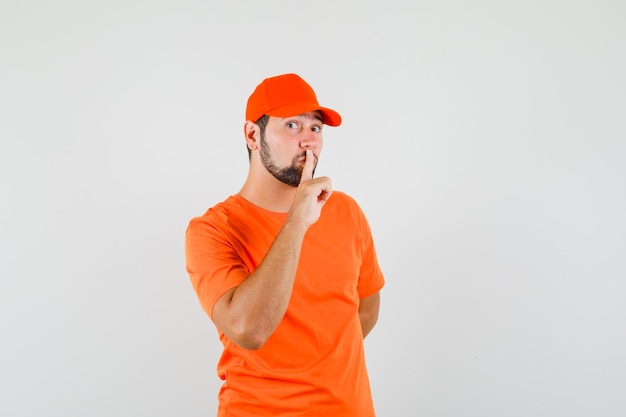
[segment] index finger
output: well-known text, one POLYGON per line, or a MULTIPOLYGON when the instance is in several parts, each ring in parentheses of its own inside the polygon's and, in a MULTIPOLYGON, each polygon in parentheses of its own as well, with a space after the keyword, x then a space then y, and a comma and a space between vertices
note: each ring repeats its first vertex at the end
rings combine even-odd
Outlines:
POLYGON ((315 159, 312 150, 308 149, 307 148, 306 153, 305 162, 302 173, 300 183, 309 180, 313 178, 313 173, 315 166, 315 159))

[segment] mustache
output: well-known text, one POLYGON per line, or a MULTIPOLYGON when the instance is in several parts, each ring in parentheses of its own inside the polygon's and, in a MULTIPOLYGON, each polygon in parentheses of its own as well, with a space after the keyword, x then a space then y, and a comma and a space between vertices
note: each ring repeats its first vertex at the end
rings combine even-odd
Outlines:
MULTIPOLYGON (((306 151, 299 155, 298 155, 293 159, 294 163, 299 161, 303 159, 306 160, 306 151)), ((318 155, 317 155, 314 153, 313 152, 314 161, 317 165, 318 159, 318 155)))

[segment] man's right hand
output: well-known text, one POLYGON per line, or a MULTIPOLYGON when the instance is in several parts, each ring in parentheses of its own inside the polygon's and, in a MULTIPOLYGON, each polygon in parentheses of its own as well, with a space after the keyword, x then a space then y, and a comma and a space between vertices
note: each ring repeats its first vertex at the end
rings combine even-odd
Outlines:
POLYGON ((332 188, 330 178, 326 177, 313 178, 313 172, 315 168, 315 157, 312 150, 306 149, 306 157, 299 186, 290 209, 289 214, 288 221, 294 221, 301 222, 308 228, 318 220, 323 206, 330 197, 332 193, 332 188))

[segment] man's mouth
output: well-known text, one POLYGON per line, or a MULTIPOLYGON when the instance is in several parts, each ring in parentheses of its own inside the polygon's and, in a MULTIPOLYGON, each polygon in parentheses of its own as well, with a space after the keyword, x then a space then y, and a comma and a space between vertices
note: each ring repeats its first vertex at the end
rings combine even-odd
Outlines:
MULTIPOLYGON (((296 161, 299 163, 303 163, 306 162, 306 153, 302 155, 297 157, 296 161)), ((314 162, 317 163, 318 159, 316 155, 313 154, 314 162)))

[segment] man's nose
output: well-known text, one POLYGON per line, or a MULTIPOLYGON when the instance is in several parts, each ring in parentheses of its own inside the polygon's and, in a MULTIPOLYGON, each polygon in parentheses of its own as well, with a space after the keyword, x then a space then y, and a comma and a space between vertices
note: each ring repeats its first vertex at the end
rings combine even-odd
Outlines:
POLYGON ((316 133, 310 130, 304 133, 303 132, 303 136, 300 142, 300 146, 303 148, 307 148, 316 149, 319 144, 319 139, 316 133))

